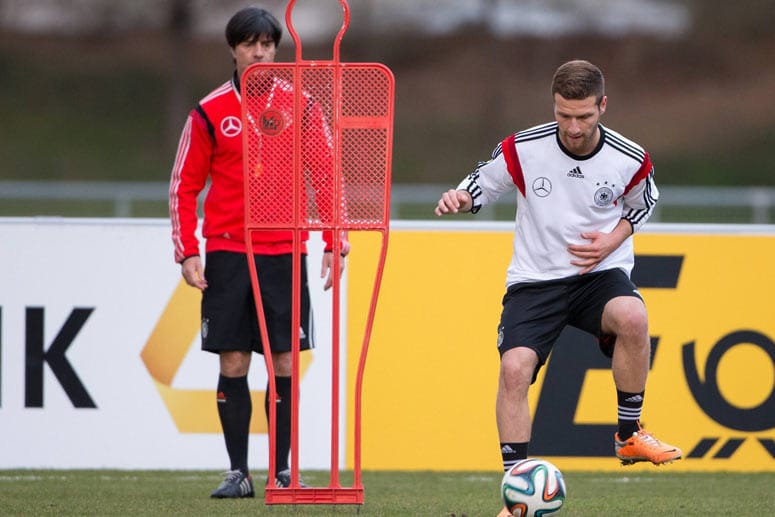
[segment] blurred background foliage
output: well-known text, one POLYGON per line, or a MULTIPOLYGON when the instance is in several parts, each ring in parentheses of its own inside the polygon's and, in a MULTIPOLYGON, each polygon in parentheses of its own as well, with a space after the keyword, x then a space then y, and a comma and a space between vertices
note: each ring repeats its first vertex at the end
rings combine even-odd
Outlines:
MULTIPOLYGON (((454 184, 510 132, 551 120, 550 78, 558 65, 571 58, 588 58, 606 73, 609 107, 603 122, 643 145, 653 155, 659 185, 775 186, 775 109, 771 103, 775 84, 775 2, 768 0, 729 2, 717 0, 651 1, 649 9, 618 25, 607 16, 639 2, 603 0, 569 2, 522 0, 351 0, 352 22, 342 44, 342 61, 382 62, 394 71, 397 86, 393 178, 399 184, 454 184), (524 12, 550 25, 529 24, 524 12)), ((222 32, 229 15, 252 2, 167 0, 0 0, 0 180, 66 180, 167 181, 185 116, 201 97, 230 77, 233 67, 222 32)), ((335 0, 298 0, 294 16, 308 59, 329 59, 332 37, 341 22, 341 12, 335 0)), ((293 60, 294 48, 286 31, 278 57, 279 61, 293 60)), ((285 1, 269 0, 260 3, 284 19, 285 1)))

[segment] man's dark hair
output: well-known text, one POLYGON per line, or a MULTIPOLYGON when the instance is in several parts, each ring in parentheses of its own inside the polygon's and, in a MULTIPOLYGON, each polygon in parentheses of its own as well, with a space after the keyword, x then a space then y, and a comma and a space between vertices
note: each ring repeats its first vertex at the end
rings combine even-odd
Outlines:
POLYGON ((277 19, 270 13, 264 9, 256 7, 249 7, 241 10, 234 14, 227 24, 225 34, 228 45, 232 48, 234 48, 241 43, 245 42, 254 43, 262 34, 270 37, 278 47, 282 34, 282 29, 277 19))
POLYGON ((552 85, 552 95, 557 94, 568 100, 580 100, 585 99, 591 96, 595 96, 598 106, 605 94, 605 87, 603 74, 599 68, 590 62, 582 60, 574 60, 561 65, 554 74, 552 85))

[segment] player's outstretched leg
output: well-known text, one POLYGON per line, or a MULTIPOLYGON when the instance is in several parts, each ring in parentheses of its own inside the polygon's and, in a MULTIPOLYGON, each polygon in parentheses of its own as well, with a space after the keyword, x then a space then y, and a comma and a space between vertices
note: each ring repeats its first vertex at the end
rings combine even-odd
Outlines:
POLYGON ((644 461, 648 461, 656 465, 669 463, 682 458, 682 450, 675 446, 662 442, 644 429, 638 423, 638 430, 624 440, 623 441, 617 432, 614 436, 614 443, 616 456, 621 461, 622 465, 630 465, 637 462, 644 461))

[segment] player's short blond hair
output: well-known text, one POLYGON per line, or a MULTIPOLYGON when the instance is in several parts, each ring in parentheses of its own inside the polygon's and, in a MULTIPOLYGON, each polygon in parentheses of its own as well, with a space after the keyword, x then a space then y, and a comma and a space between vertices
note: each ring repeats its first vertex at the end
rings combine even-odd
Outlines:
POLYGON ((603 75, 601 71, 598 67, 586 60, 572 60, 561 65, 556 71, 553 78, 551 91, 553 96, 557 93, 565 99, 574 100, 578 100, 585 99, 591 96, 595 96, 598 106, 605 95, 605 84, 603 75))

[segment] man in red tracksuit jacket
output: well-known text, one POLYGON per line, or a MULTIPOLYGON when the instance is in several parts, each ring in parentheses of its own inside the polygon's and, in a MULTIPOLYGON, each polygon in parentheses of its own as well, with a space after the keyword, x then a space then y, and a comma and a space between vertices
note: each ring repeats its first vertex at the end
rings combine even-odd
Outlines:
MULTIPOLYGON (((278 22, 268 11, 253 6, 237 12, 226 25, 226 36, 236 67, 233 77, 204 97, 188 116, 181 137, 171 176, 170 193, 170 212, 176 263, 180 263, 185 282, 202 291, 202 349, 219 354, 220 372, 217 389, 217 405, 231 466, 223 481, 210 496, 217 498, 254 497, 254 489, 248 466, 248 437, 252 408, 247 377, 253 351, 263 353, 246 256, 242 132, 252 130, 242 126, 240 78, 247 67, 257 62, 272 63, 283 31, 278 22), (203 236, 206 241, 206 270, 200 257, 200 244, 195 232, 198 226, 197 199, 209 178, 210 186, 204 204, 203 236)), ((293 235, 290 230, 253 232, 253 246, 272 353, 277 394, 276 487, 287 487, 290 483, 288 460, 290 446, 292 270, 293 235)), ((311 308, 306 269, 306 246, 302 243, 300 349, 314 348, 311 326, 311 308)), ((331 153, 331 133, 320 108, 308 109, 310 119, 304 125, 315 128, 305 145, 318 145, 323 153, 331 153)), ((287 111, 293 101, 293 87, 288 83, 275 78, 263 93, 268 107, 280 112, 287 111)), ((325 290, 333 284, 332 232, 324 232, 325 249, 321 269, 321 278, 326 277, 325 290)), ((273 174, 291 174, 291 156, 261 164, 273 174)), ((340 253, 343 257, 349 252, 349 244, 342 239, 340 253)), ((319 192, 316 197, 324 201, 331 193, 319 192)), ((277 210, 290 210, 276 201, 277 210)), ((268 388, 264 407, 268 417, 268 388)))

